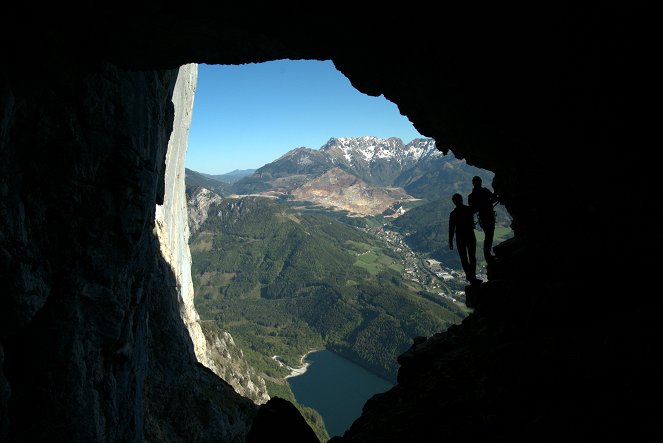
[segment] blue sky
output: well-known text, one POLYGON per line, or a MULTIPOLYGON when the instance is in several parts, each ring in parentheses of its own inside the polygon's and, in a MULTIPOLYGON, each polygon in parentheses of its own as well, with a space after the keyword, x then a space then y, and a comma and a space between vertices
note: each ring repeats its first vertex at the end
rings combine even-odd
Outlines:
POLYGON ((317 149, 332 137, 355 137, 360 136, 399 137, 406 143, 421 136, 407 118, 401 115, 396 105, 381 97, 367 96, 354 89, 347 78, 336 69, 331 61, 299 61, 282 60, 272 62, 234 66, 198 65, 198 77, 185 167, 196 171, 211 174, 222 174, 238 169, 256 169, 276 159, 291 149, 302 146, 317 149))

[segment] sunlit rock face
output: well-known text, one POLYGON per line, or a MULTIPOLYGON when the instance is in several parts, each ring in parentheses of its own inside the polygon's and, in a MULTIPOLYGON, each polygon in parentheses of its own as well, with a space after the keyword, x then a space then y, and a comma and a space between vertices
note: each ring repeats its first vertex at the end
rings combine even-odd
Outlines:
POLYGON ((173 131, 169 140, 166 158, 164 203, 156 207, 155 230, 160 243, 162 255, 171 266, 177 281, 178 298, 181 316, 192 340, 197 360, 209 367, 211 362, 207 359, 206 343, 199 321, 199 317, 194 305, 194 294, 191 276, 191 257, 188 245, 189 234, 187 208, 185 195, 184 168, 188 137, 191 121, 197 77, 197 65, 190 64, 180 68, 177 81, 173 92, 174 116, 173 131))
POLYGON ((194 234, 207 219, 209 210, 212 206, 220 204, 222 202, 223 198, 217 194, 203 187, 194 189, 188 197, 187 207, 188 217, 188 224, 191 234, 194 234))
MULTIPOLYGON (((331 59, 360 91, 392 100, 424 136, 435 138, 437 147, 495 173, 494 186, 514 220, 515 239, 497 248, 498 261, 489 270, 490 283, 470 291, 475 312, 457 329, 430 338, 402 356, 398 387, 374 399, 341 441, 373 441, 414 431, 420 440, 443 433, 447 441, 583 441, 662 441, 657 404, 663 395, 657 351, 661 346, 661 300, 651 277, 661 266, 663 216, 658 166, 650 151, 654 144, 651 100, 654 84, 653 29, 645 18, 656 16, 635 6, 520 9, 502 4, 466 8, 459 2, 438 9, 386 8, 369 12, 334 10, 302 16, 281 10, 244 11, 241 6, 189 4, 187 8, 137 7, 128 12, 114 3, 80 7, 75 16, 57 8, 24 11, 19 4, 5 6, 0 34, 4 45, 0 67, 0 288, 0 436, 10 441, 218 441, 245 440, 257 407, 196 362, 194 346, 180 312, 176 278, 154 234, 155 206, 164 204, 166 153, 173 123, 173 91, 179 67, 190 63, 235 64, 285 58, 331 59), (25 36, 28 29, 40 40, 38 46, 25 36)), ((257 420, 270 425, 269 436, 288 439, 276 421, 257 420)), ((266 435, 256 426, 251 435, 266 435)))
POLYGON ((265 380, 249 365, 244 356, 243 350, 237 345, 229 332, 202 328, 207 340, 207 356, 208 366, 216 374, 228 383, 240 394, 252 400, 257 404, 263 404, 270 400, 267 390, 265 380))

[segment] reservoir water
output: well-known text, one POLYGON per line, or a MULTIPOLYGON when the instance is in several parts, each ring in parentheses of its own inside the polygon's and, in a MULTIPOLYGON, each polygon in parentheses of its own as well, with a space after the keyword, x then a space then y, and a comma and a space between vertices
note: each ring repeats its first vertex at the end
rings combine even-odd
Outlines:
POLYGON ((361 414, 362 409, 367 400, 375 394, 387 391, 393 387, 392 383, 373 374, 352 362, 326 350, 311 353, 305 358, 310 365, 304 374, 287 379, 297 400, 301 404, 317 410, 323 418, 330 437, 342 435, 361 414))

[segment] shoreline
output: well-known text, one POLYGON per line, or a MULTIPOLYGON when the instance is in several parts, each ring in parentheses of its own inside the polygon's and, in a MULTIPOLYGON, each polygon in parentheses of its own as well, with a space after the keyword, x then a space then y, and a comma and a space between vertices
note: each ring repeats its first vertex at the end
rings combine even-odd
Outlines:
POLYGON ((310 365, 310 363, 304 361, 305 359, 310 353, 318 351, 317 349, 312 349, 304 354, 300 359, 300 366, 296 368, 287 365, 281 361, 280 356, 276 355, 272 356, 272 359, 277 362, 280 366, 285 367, 291 372, 283 378, 287 380, 289 378, 299 376, 304 374, 307 370, 310 365))

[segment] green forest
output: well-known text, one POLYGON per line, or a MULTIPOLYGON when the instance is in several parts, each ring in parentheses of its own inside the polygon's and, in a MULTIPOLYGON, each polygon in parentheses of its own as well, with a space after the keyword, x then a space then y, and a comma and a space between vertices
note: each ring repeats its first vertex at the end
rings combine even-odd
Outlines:
POLYGON ((257 197, 246 197, 241 199, 227 199, 210 213, 207 220, 190 240, 195 301, 204 328, 217 328, 231 333, 248 361, 266 380, 269 394, 290 400, 300 411, 322 441, 328 440, 324 422, 316 410, 299 405, 284 378, 289 373, 271 358, 277 355, 290 366, 297 367, 303 354, 313 349, 328 349, 395 383, 398 368, 397 356, 409 348, 415 336, 429 336, 461 321, 467 313, 467 309, 426 291, 418 284, 403 278, 404 258, 381 240, 360 228, 378 225, 378 220, 352 218, 342 213, 305 207, 292 207, 285 202, 257 197))
POLYGON ((210 216, 199 232, 191 239, 192 266, 197 308, 203 320, 212 320, 222 329, 231 332, 242 348, 248 351, 256 368, 271 377, 283 377, 281 370, 270 357, 278 354, 291 366, 297 366, 301 355, 312 349, 326 348, 354 361, 386 379, 395 381, 398 367, 396 357, 410 347, 415 336, 430 336, 462 320, 467 313, 464 309, 430 296, 418 284, 403 279, 402 257, 373 236, 322 213, 299 212, 268 198, 226 199, 218 214, 210 216))

